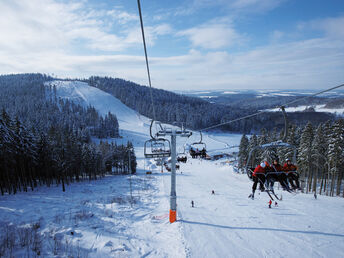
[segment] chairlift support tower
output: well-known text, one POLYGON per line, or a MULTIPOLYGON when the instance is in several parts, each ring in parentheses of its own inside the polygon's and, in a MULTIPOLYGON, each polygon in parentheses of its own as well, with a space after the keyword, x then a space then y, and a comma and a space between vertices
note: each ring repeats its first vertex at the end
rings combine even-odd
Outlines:
POLYGON ((162 137, 171 136, 171 183, 170 204, 169 219, 170 223, 171 223, 175 222, 177 217, 177 207, 176 198, 177 200, 176 191, 176 138, 177 136, 184 137, 189 137, 192 135, 192 131, 188 131, 183 128, 180 130, 178 130, 174 128, 166 128, 164 129, 159 131, 157 134, 158 137, 162 137))

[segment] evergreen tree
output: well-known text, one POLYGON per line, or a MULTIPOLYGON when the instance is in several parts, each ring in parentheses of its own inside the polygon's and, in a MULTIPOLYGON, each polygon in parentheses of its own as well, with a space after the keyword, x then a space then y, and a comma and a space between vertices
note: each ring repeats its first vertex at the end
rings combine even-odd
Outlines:
POLYGON ((324 135, 323 129, 323 125, 320 124, 317 129, 315 133, 314 139, 312 143, 312 158, 314 166, 313 181, 312 189, 314 193, 315 192, 317 191, 317 181, 319 177, 323 178, 324 172, 324 167, 326 164, 326 146, 327 144, 324 135))
POLYGON ((329 139, 328 152, 328 161, 331 167, 330 174, 331 172, 331 180, 330 195, 333 196, 334 194, 335 183, 337 183, 337 188, 336 193, 338 196, 340 193, 342 180, 343 178, 343 172, 344 156, 343 152, 344 148, 344 120, 341 119, 334 123, 332 127, 332 132, 329 139), (335 181, 337 177, 337 182, 335 181))
MULTIPOLYGON (((260 159, 259 152, 258 150, 252 152, 250 164, 247 164, 251 167, 255 166, 255 165, 260 163, 260 159)), ((250 137, 249 144, 248 153, 250 153, 254 148, 258 146, 258 139, 256 135, 254 134, 250 137)))
MULTIPOLYGON (((311 123, 308 123, 305 127, 301 135, 299 149, 298 162, 300 175, 304 178, 308 179, 313 176, 312 175, 312 144, 314 135, 313 130, 311 123)), ((306 185, 307 189, 307 193, 309 191, 310 185, 308 184, 306 185)))
POLYGON ((239 147, 238 159, 238 168, 242 170, 246 165, 247 160, 248 158, 249 152, 248 147, 249 149, 249 141, 246 135, 244 134, 243 134, 241 139, 239 147))

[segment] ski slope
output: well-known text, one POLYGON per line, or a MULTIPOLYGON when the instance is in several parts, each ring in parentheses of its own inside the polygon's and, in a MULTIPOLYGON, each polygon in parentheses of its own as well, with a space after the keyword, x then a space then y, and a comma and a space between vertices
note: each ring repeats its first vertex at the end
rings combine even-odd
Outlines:
POLYGON ((56 96, 62 99, 68 99, 77 103, 85 107, 90 106, 95 107, 99 114, 104 116, 110 112, 116 115, 119 125, 119 134, 124 137, 121 139, 116 139, 116 142, 125 144, 129 140, 134 140, 137 146, 142 146, 149 135, 150 120, 125 105, 119 100, 111 95, 97 88, 89 86, 87 83, 78 81, 66 81, 56 80, 45 83, 47 87, 51 86, 56 88, 56 96))
MULTIPOLYGON (((293 195, 276 190, 283 198, 276 207, 268 208, 268 197, 265 193, 257 194, 255 200, 248 199, 252 184, 245 175, 234 173, 233 168, 223 161, 204 161, 190 158, 177 173, 177 204, 178 222, 170 224, 168 220, 170 184, 170 172, 161 173, 159 168, 154 165, 154 160, 144 160, 143 155, 143 142, 149 138, 149 119, 138 114, 110 95, 83 82, 71 81, 53 81, 49 85, 55 85, 57 95, 62 98, 68 98, 85 106, 92 105, 103 115, 110 111, 118 117, 122 139, 107 139, 124 142, 130 139, 134 145, 138 163, 138 175, 109 176, 96 181, 75 183, 62 192, 60 187, 41 187, 32 192, 0 197, 0 222, 2 233, 9 225, 17 231, 39 222, 39 231, 42 236, 42 256, 47 257, 200 257, 344 257, 344 222, 343 218, 344 206, 343 198, 332 198, 319 195, 316 201, 312 195, 302 194, 293 195), (150 162, 153 175, 146 175, 145 172, 150 162), (191 200, 195 202, 195 207, 191 208, 191 200), (54 254, 56 245, 58 255, 54 254), (216 195, 210 194, 213 189, 216 195)), ((236 134, 209 133, 202 135, 210 154, 231 150, 236 152, 241 136, 236 134)), ((189 139, 177 139, 177 151, 182 152, 186 144, 200 141, 200 135, 195 132, 189 139)), ((16 248, 14 252, 16 257, 28 256, 27 249, 16 248)))
MULTIPOLYGON (((248 199, 252 184, 245 175, 234 173, 231 166, 224 166, 221 162, 192 160, 185 164, 181 164, 181 172, 177 177, 177 197, 179 221, 183 230, 187 245, 188 254, 192 257, 344 257, 344 221, 342 217, 344 209, 344 199, 319 196, 316 201, 312 195, 302 194, 293 195, 276 189, 277 193, 282 194, 283 200, 278 202, 278 206, 268 209, 269 196, 265 193, 257 194, 255 200, 248 199), (191 209, 191 200, 194 200, 195 207, 191 209), (210 194, 213 189, 216 195, 210 194)), ((164 183, 167 193, 169 190, 169 179, 164 177, 164 183)))
MULTIPOLYGON (((124 138, 120 139, 111 139, 119 143, 125 143, 129 140, 133 142, 134 146, 138 148, 138 156, 143 158, 143 152, 142 147, 145 141, 150 138, 149 131, 150 123, 150 119, 129 108, 119 100, 113 96, 97 88, 89 86, 87 83, 78 81, 71 81, 55 80, 46 83, 46 86, 51 88, 55 87, 57 97, 63 99, 67 99, 75 102, 85 107, 90 106, 95 107, 100 114, 104 116, 110 112, 116 115, 119 123, 120 135, 124 138)), ((208 149, 212 151, 226 151, 233 141, 236 142, 240 141, 241 134, 228 134, 218 133, 216 137, 206 134, 203 136, 203 140, 207 142, 208 149)), ((198 132, 193 132, 193 135, 188 139, 183 139, 178 142, 178 152, 183 152, 184 150, 183 145, 200 141, 200 136, 198 132)))

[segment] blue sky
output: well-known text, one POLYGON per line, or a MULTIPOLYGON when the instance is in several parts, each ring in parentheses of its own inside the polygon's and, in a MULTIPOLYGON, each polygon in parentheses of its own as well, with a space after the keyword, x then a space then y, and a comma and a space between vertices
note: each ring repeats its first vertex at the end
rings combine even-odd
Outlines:
MULTIPOLYGON (((320 89, 344 83, 344 1, 340 0, 179 0, 172 1, 141 0, 143 17, 147 39, 153 87, 176 90, 233 89, 320 89)), ((83 78, 93 75, 109 76, 122 78, 146 85, 147 79, 136 0, 90 0, 74 1, 52 0, 1 0, 0 5, 0 74, 38 72, 52 74, 61 77, 83 78)))

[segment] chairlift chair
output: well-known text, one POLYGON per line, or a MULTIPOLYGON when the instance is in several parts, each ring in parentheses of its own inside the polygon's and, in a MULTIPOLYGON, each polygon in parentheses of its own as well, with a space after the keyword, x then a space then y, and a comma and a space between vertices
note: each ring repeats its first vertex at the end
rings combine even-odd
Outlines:
MULTIPOLYGON (((250 152, 246 163, 245 170, 248 176, 251 180, 253 180, 252 176, 254 168, 259 164, 254 164, 253 163, 254 167, 250 167, 250 163, 253 157, 254 159, 252 160, 257 160, 254 156, 256 152, 256 150, 260 149, 261 150, 276 148, 276 149, 283 148, 289 148, 293 149, 293 154, 292 161, 295 165, 296 161, 296 156, 297 150, 296 146, 289 144, 285 142, 287 138, 288 132, 288 121, 286 112, 284 106, 281 106, 280 108, 282 112, 285 124, 283 141, 281 140, 269 143, 254 147, 250 152)), ((282 172, 268 172, 272 174, 275 173, 284 173, 282 172)))
POLYGON ((203 142, 202 141, 202 132, 200 132, 200 135, 201 137, 199 142, 195 142, 190 145, 190 154, 193 158, 198 156, 202 156, 205 157, 206 155, 206 150, 207 148, 205 143, 203 142))
POLYGON ((162 138, 153 138, 151 139, 146 141, 144 145, 144 154, 145 158, 159 158, 170 157, 171 155, 171 150, 170 141, 166 139, 162 138))
MULTIPOLYGON (((295 165, 296 161, 296 154, 297 150, 296 146, 286 143, 282 141, 275 141, 277 142, 273 142, 266 144, 260 145, 253 148, 250 152, 246 163, 245 170, 249 178, 249 179, 253 180, 252 176, 254 168, 260 163, 260 162, 257 164, 253 164, 253 166, 250 166, 251 161, 256 159, 255 154, 256 156, 257 150, 262 150, 276 148, 276 149, 281 148, 289 148, 293 150, 293 156, 292 161, 295 165)), ((273 173, 275 172, 271 172, 269 173, 273 173)))

